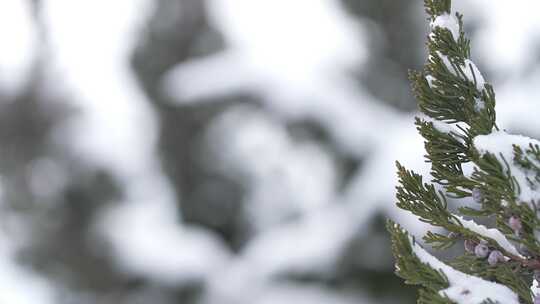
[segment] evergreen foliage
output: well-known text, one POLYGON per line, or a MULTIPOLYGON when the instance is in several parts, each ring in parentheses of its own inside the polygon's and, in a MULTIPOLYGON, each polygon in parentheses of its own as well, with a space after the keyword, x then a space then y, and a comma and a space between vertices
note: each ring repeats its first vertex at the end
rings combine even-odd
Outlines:
POLYGON ((507 134, 496 126, 495 94, 491 85, 487 83, 470 57, 470 43, 463 30, 463 17, 458 13, 451 13, 451 0, 424 0, 431 27, 428 42, 429 57, 423 70, 409 72, 413 90, 423 116, 416 119, 417 129, 425 140, 426 160, 431 163, 432 182, 425 182, 422 176, 397 163, 399 182, 397 189, 397 206, 414 214, 422 221, 447 230, 449 234, 429 232, 422 239, 437 249, 446 249, 461 241, 465 241, 465 254, 443 264, 423 251, 409 234, 397 224, 389 221, 388 228, 392 236, 392 247, 396 260, 396 273, 409 284, 422 285, 417 303, 533 303, 537 290, 532 288, 535 271, 540 270, 540 244, 536 234, 539 229, 540 221, 537 215, 537 205, 540 201, 540 142, 521 136, 507 134), (447 198, 474 200, 479 208, 461 207, 456 215, 448 209, 447 198), (470 220, 465 220, 462 216, 479 218, 494 225, 489 229, 470 220), (455 276, 472 280, 462 286, 455 286, 455 276))

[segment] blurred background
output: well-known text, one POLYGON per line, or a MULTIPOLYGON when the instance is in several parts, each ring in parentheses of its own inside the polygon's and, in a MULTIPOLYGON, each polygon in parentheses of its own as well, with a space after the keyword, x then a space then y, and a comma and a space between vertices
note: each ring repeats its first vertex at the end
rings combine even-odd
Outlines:
MULTIPOLYGON (((425 56, 424 38, 429 29, 421 1, 365 0, 6 0, 0 2, 0 303, 27 304, 140 304, 278 304, 415 303, 415 290, 395 277, 388 237, 384 229, 385 217, 396 219, 418 236, 428 228, 394 208, 395 159, 425 175, 430 169, 423 161, 423 146, 412 122, 417 109, 408 88, 407 69, 421 69, 425 56)), ((473 37, 473 59, 497 89, 499 125, 510 131, 539 137, 538 101, 540 94, 540 22, 536 14, 540 5, 524 1, 455 1, 455 6, 465 14, 466 31, 473 37)))

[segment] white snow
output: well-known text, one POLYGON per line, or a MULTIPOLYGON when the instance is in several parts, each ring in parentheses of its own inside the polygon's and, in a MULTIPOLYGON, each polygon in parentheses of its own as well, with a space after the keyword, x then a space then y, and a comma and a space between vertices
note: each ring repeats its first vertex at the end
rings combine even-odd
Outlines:
POLYGON ((496 302, 508 304, 519 304, 518 296, 506 286, 493 282, 487 281, 480 278, 466 274, 456 270, 440 261, 435 257, 426 251, 411 238, 411 243, 414 253, 420 261, 435 269, 437 269, 444 273, 447 278, 449 283, 449 287, 443 290, 439 291, 439 294, 444 295, 453 301, 459 304, 479 304, 488 298, 496 302))
POLYGON ((534 297, 539 296, 540 296, 540 289, 539 282, 535 279, 534 278, 531 287, 531 293, 532 293, 534 297))
MULTIPOLYGON (((382 211, 393 216, 407 219, 407 228, 422 230, 425 226, 417 224, 413 217, 399 210, 392 204, 380 204, 384 202, 393 202, 394 189, 396 181, 394 161, 398 159, 408 167, 424 174, 429 174, 429 167, 419 155, 423 154, 422 138, 415 131, 412 114, 401 114, 377 100, 360 88, 356 80, 346 77, 344 67, 358 65, 365 61, 365 36, 362 30, 348 17, 334 0, 309 1, 310 11, 316 17, 308 16, 299 26, 296 19, 289 16, 300 2, 268 1, 259 2, 255 5, 248 1, 227 2, 215 0, 210 6, 212 22, 221 28, 229 47, 222 53, 178 65, 164 80, 165 90, 174 97, 177 102, 196 102, 203 97, 214 96, 248 88, 263 97, 264 106, 274 115, 285 121, 292 119, 311 119, 320 124, 329 134, 340 150, 356 158, 366 158, 365 164, 341 196, 332 201, 345 202, 345 206, 351 210, 351 217, 362 223, 377 212, 382 211), (298 27, 321 28, 316 38, 301 44, 290 42, 296 30, 289 31, 298 27), (385 138, 371 127, 385 121, 385 138), (275 18, 269 18, 273 14, 279 16, 280 26, 276 28, 275 18), (327 35, 328 39, 320 40, 320 32, 337 34, 327 35), (289 46, 286 53, 280 47, 284 45, 289 46), (263 31, 268 35, 253 34, 263 31), (249 27, 244 26, 247 19, 250 23, 249 27), (286 5, 287 9, 283 10, 281 5, 286 5), (334 22, 335 18, 344 20, 334 22)), ((252 170, 259 170, 263 165, 254 163, 252 170)), ((242 166, 246 167, 252 162, 247 162, 242 166)), ((236 118, 238 126, 243 124, 236 118)), ((273 182, 267 178, 267 185, 273 182)))
POLYGON ((497 229, 493 228, 488 228, 482 225, 476 223, 472 220, 467 220, 461 217, 456 215, 456 216, 464 227, 480 235, 488 238, 495 241, 500 247, 508 253, 521 258, 524 258, 518 251, 513 244, 509 242, 507 238, 497 229))
POLYGON ((267 94, 280 95, 283 102, 275 105, 294 116, 300 98, 309 97, 311 91, 321 85, 326 87, 328 82, 344 69, 360 64, 366 59, 367 51, 363 30, 339 5, 336 0, 263 0, 259 1, 243 0, 234 1, 222 0, 210 0, 208 4, 210 23, 221 30, 228 46, 226 50, 215 55, 178 65, 164 80, 165 91, 175 98, 177 102, 189 102, 190 100, 231 91, 254 88, 267 94), (297 20, 299 11, 302 16, 302 23, 297 20), (309 14, 303 11, 309 6, 309 14), (214 77, 206 77, 209 73, 214 77))
POLYGON ((461 67, 467 79, 471 82, 476 84, 476 86, 477 90, 481 92, 484 88, 485 84, 485 80, 483 76, 475 64, 469 59, 465 59, 465 64, 461 67))
POLYGON ((430 88, 433 88, 434 86, 434 80, 436 80, 433 76, 429 75, 428 76, 427 74, 426 79, 430 88))
POLYGON ((456 71, 451 61, 447 56, 443 54, 439 51, 436 51, 437 56, 441 59, 443 63, 449 71, 455 75, 457 75, 456 71))
POLYGON ((50 77, 61 84, 63 95, 74 96, 70 100, 78 111, 78 115, 57 130, 55 136, 62 139, 61 143, 69 145, 83 161, 110 168, 124 180, 141 172, 143 166, 148 166, 148 159, 153 157, 157 132, 155 114, 148 101, 142 93, 132 72, 129 59, 135 43, 135 36, 148 16, 153 10, 152 1, 142 0, 132 1, 128 0, 114 1, 99 0, 89 2, 67 1, 47 1, 43 3, 43 17, 45 26, 50 33, 47 38, 50 43, 50 77))
POLYGON ((448 134, 452 133, 456 133, 458 129, 453 127, 452 125, 444 122, 433 119, 429 120, 432 122, 434 128, 440 132, 444 133, 448 133, 448 134))
MULTIPOLYGON (((18 265, 15 254, 11 253, 7 256, 3 251, 0 255, 0 302, 5 303, 30 304, 51 304, 55 303, 54 292, 54 286, 44 278, 18 265)), ((8 245, 2 239, 2 246, 8 245)), ((7 242, 12 242, 12 240, 7 240, 7 242)))
MULTIPOLYGON (((265 276, 287 273, 291 270, 323 272, 331 270, 346 244, 378 208, 377 202, 392 200, 395 175, 392 161, 388 162, 390 169, 378 173, 388 177, 384 189, 372 188, 373 197, 361 203, 357 197, 335 197, 336 170, 327 152, 315 145, 293 143, 282 127, 252 112, 252 119, 228 113, 236 124, 221 131, 234 133, 236 138, 227 155, 231 171, 256 178, 248 198, 254 219, 261 219, 261 233, 254 238, 237 259, 232 257, 213 234, 179 222, 175 198, 157 160, 155 113, 134 79, 129 65, 130 51, 134 44, 132 33, 139 29, 142 18, 137 12, 152 12, 147 1, 116 1, 110 5, 103 0, 83 3, 45 1, 44 10, 54 56, 55 78, 73 98, 81 114, 59 131, 57 137, 66 140, 73 151, 85 161, 112 169, 115 176, 124 183, 127 199, 104 210, 98 215, 93 231, 110 243, 113 262, 122 271, 165 284, 181 284, 188 280, 217 281, 225 287, 224 280, 238 268, 251 272, 256 278, 246 277, 240 288, 226 291, 240 296, 241 292, 259 285, 266 286, 265 276), (291 197, 283 196, 283 202, 294 201, 285 208, 300 213, 300 220, 278 227, 276 219, 254 211, 258 208, 271 211, 272 198, 284 188, 291 197), (370 212, 356 213, 358 205, 370 212)), ((393 134, 404 132, 401 116, 358 89, 356 80, 341 77, 341 70, 361 62, 365 52, 354 24, 333 1, 269 1, 265 3, 215 1, 210 6, 216 16, 213 22, 227 22, 232 50, 208 59, 197 60, 179 67, 189 83, 180 87, 190 90, 191 97, 219 93, 243 86, 234 80, 265 91, 268 108, 286 116, 309 115, 329 129, 338 146, 349 154, 362 155, 373 152, 370 143, 383 144, 370 127, 380 121, 400 121, 399 127, 392 124, 393 134), (287 19, 283 7, 303 9, 309 4, 313 15, 299 24, 294 11, 287 19), (314 32, 310 43, 295 44, 297 37, 325 25, 329 27, 324 35, 335 40, 321 40, 321 32, 314 32), (274 28, 277 15, 290 36, 269 33, 274 28), (208 73, 239 71, 240 78, 227 73, 226 77, 207 77, 208 73), (298 45, 298 50, 274 50, 271 46, 298 45), (293 27, 286 19, 301 27, 291 31, 293 27), (244 27, 248 21, 253 27, 244 27), (207 85, 208 79, 216 85, 207 85), (248 41, 254 37, 261 41, 248 41)), ((403 136, 395 135, 400 145, 421 150, 421 140, 414 146, 403 136)), ((407 134, 417 139, 411 117, 407 116, 407 134)), ((392 148, 392 159, 400 152, 392 148)))
POLYGON ((55 135, 61 145, 65 145, 84 162, 99 167, 107 168, 122 185, 126 199, 102 211, 97 218, 93 232, 110 244, 112 258, 120 270, 163 283, 177 285, 186 281, 207 279, 228 257, 229 253, 219 239, 214 235, 196 227, 188 227, 181 222, 175 194, 161 167, 157 149, 158 123, 155 111, 138 84, 131 69, 131 53, 136 43, 136 38, 147 17, 153 12, 153 1, 147 0, 89 1, 43 1, 43 17, 51 44, 51 78, 61 85, 65 95, 72 95, 73 105, 79 113, 57 130, 55 135))
POLYGON ((457 127, 463 124, 461 123, 452 123, 452 124, 442 121, 434 119, 428 116, 423 114, 419 114, 419 117, 423 120, 427 122, 431 122, 436 130, 442 133, 451 134, 454 138, 460 142, 460 143, 465 144, 464 140, 460 137, 459 136, 459 135, 463 135, 463 132, 457 127))
POLYGON ((450 59, 439 51, 437 51, 437 55, 442 61, 450 73, 460 78, 464 75, 466 80, 474 84, 476 88, 479 92, 483 91, 485 86, 485 80, 483 76, 473 61, 469 59, 464 59, 464 65, 460 65, 456 64, 455 67, 450 59), (463 73, 463 75, 457 70, 460 69, 463 73))
POLYGON ((432 30, 438 27, 449 30, 451 33, 455 41, 459 40, 460 33, 459 24, 457 18, 453 15, 446 13, 447 14, 440 15, 435 18, 431 23, 430 25, 431 25, 432 30))
POLYGON ((9 207, 4 196, 5 186, 2 177, 0 177, 0 221, 2 224, 0 226, 0 303, 35 304, 51 304, 55 303, 54 285, 44 277, 35 272, 29 267, 24 267, 19 261, 19 257, 20 249, 25 246, 27 241, 31 236, 32 230, 25 226, 24 218, 17 212, 12 211, 9 207))
POLYGON ((431 122, 436 130, 443 133, 452 133, 457 135, 461 135, 462 134, 461 130, 457 127, 457 124, 450 124, 443 121, 437 120, 423 114, 420 114, 419 117, 423 120, 427 122, 431 122))
POLYGON ((516 193, 517 198, 520 202, 529 203, 540 199, 540 192, 538 188, 539 184, 535 182, 535 172, 520 167, 515 164, 514 159, 513 144, 521 147, 523 151, 529 148, 529 144, 540 145, 540 141, 521 135, 512 135, 502 131, 494 132, 488 135, 482 135, 475 137, 473 142, 474 146, 481 154, 490 153, 495 155, 504 167, 503 156, 510 167, 511 173, 516 179, 516 180, 519 185, 519 193, 516 193), (534 182, 533 185, 530 185, 528 179, 534 182))
POLYGON ((281 122, 255 107, 237 106, 226 111, 217 117, 209 126, 206 137, 207 145, 210 151, 219 151, 215 157, 223 173, 249 185, 245 199, 245 210, 250 221, 257 231, 263 230, 283 223, 283 219, 300 216, 322 207, 334 201, 338 181, 337 170, 329 152, 312 141, 295 142, 281 122))
MULTIPOLYGON (((174 206, 162 200, 150 201, 145 200, 131 202, 119 206, 103 210, 95 224, 95 231, 105 236, 112 246, 113 259, 118 270, 137 276, 141 276, 169 286, 176 286, 194 281, 202 281, 207 279, 220 268, 230 261, 231 256, 227 248, 217 236, 203 229, 180 225, 177 216, 179 212, 174 206)), ((160 193, 154 193, 157 197, 160 193)))
POLYGON ((39 40, 37 31, 34 25, 32 13, 32 4, 30 0, 19 0, 15 1, 0 1, 0 86, 2 93, 12 97, 18 93, 27 84, 39 45, 39 40))
POLYGON ((331 273, 344 250, 346 245, 355 237, 360 236, 362 232, 357 228, 363 224, 355 221, 355 217, 350 215, 350 209, 337 205, 331 205, 307 214, 300 220, 271 229, 255 238, 243 251, 240 257, 243 261, 252 265, 252 269, 256 269, 258 274, 267 277, 274 277, 280 274, 295 273, 307 273, 323 275, 331 273))
POLYGON ((474 107, 476 112, 480 112, 484 110, 485 108, 485 103, 482 99, 476 98, 475 99, 474 107))
POLYGON ((218 151, 223 173, 235 178, 240 178, 249 184, 249 191, 244 199, 245 209, 256 230, 255 236, 242 253, 242 259, 251 261, 259 273, 270 275, 290 271, 324 273, 330 271, 349 241, 358 235, 357 230, 377 208, 368 197, 360 204, 356 201, 344 202, 345 199, 337 195, 337 169, 327 152, 306 140, 299 142, 294 141, 280 122, 270 117, 254 107, 239 106, 234 107, 220 115, 210 126, 207 133, 207 142, 211 150, 218 151), (283 219, 293 219, 285 223, 283 219), (270 250, 273 254, 267 255, 270 250))

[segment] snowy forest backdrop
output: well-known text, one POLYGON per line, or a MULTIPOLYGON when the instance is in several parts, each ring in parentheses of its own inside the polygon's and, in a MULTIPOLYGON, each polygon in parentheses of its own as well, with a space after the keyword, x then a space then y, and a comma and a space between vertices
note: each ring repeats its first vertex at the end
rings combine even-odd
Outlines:
MULTIPOLYGON (((386 303, 414 303, 414 291, 394 276, 388 237, 383 227, 385 216, 397 219, 413 232, 426 228, 394 207, 395 159, 425 175, 422 143, 413 126, 415 107, 406 77, 407 69, 421 67, 425 56, 424 39, 428 29, 421 1, 367 0, 117 0, 113 1, 9 0, 0 2, 0 303, 40 304, 61 303, 249 304, 386 303)), ((535 15, 540 5, 527 1, 455 1, 456 10, 467 13, 466 31, 472 34, 474 59, 494 85, 498 96, 498 120, 504 129, 539 138, 538 99, 540 95, 540 19, 535 15)))

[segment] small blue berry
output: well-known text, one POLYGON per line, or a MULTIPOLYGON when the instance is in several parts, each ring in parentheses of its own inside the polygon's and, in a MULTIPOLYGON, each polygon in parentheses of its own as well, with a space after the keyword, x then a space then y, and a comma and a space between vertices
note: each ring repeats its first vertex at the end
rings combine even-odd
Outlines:
POLYGON ((500 251, 496 250, 495 250, 491 252, 488 257, 488 261, 489 265, 493 266, 497 264, 499 262, 505 262, 503 254, 500 251))
POLYGON ((488 256, 489 250, 488 246, 487 246, 484 244, 477 244, 474 250, 475 255, 480 258, 484 258, 488 256))
POLYGON ((465 250, 469 253, 474 253, 476 245, 476 243, 471 240, 467 239, 464 242, 464 246, 465 250))

